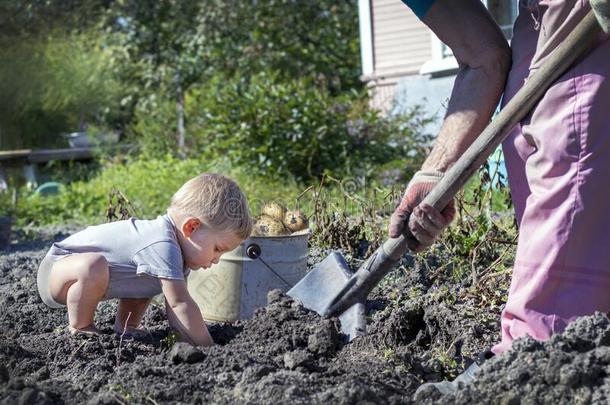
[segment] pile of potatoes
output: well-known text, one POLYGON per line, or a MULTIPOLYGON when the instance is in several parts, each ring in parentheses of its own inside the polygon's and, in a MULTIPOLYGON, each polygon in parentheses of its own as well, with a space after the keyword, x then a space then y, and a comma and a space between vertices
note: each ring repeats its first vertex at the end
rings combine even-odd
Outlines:
POLYGON ((262 207, 261 214, 254 225, 252 235, 255 236, 283 236, 306 229, 308 226, 307 218, 298 210, 292 211, 288 210, 280 204, 274 202, 266 204, 262 207))

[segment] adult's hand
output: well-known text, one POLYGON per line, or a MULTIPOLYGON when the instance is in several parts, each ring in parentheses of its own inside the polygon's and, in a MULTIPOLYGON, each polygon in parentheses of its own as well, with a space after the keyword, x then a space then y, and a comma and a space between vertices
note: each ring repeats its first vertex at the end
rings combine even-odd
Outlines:
POLYGON ((610 0, 589 0, 591 6, 596 16, 596 17, 602 28, 606 33, 610 34, 610 0))
POLYGON ((421 204, 425 197, 434 187, 443 176, 441 172, 424 172, 420 171, 415 174, 409 183, 401 202, 391 217, 389 228, 389 236, 394 238, 403 233, 407 238, 409 248, 416 252, 422 251, 433 244, 442 231, 450 224, 455 216, 454 202, 452 200, 441 212, 427 204, 421 204))

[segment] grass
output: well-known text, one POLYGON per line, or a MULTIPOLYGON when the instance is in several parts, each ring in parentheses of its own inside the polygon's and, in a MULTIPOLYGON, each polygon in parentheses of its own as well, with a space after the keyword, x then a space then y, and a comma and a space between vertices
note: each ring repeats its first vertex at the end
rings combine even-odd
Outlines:
POLYGON ((176 343, 180 341, 180 334, 173 330, 171 331, 170 331, 166 338, 162 339, 161 342, 161 346, 166 348, 169 349, 173 347, 176 343))
MULTIPOLYGON (((311 240, 312 245, 324 248, 340 248, 357 257, 368 257, 387 237, 387 223, 402 194, 404 185, 383 186, 368 179, 359 177, 339 178, 327 175, 314 184, 300 184, 290 178, 267 178, 253 175, 248 169, 232 167, 228 161, 204 162, 193 159, 180 160, 169 156, 163 159, 115 159, 96 163, 92 174, 83 174, 83 168, 78 166, 78 172, 60 195, 45 197, 37 196, 24 188, 19 189, 16 201, 13 192, 0 193, 0 210, 8 213, 16 219, 16 227, 72 223, 87 225, 105 222, 109 213, 116 218, 127 215, 148 218, 164 213, 172 194, 188 179, 204 171, 224 173, 237 181, 248 197, 252 213, 257 216, 262 205, 270 201, 276 201, 291 209, 299 209, 307 216, 314 231, 311 240)), ((416 256, 432 279, 470 280, 485 301, 493 304, 502 300, 494 289, 505 280, 513 260, 517 234, 506 188, 497 173, 491 173, 484 167, 456 198, 458 211, 457 218, 433 248, 416 256)))
POLYGON ((241 186, 255 209, 265 201, 287 199, 297 195, 302 191, 292 180, 272 180, 251 176, 247 171, 232 168, 222 162, 210 163, 192 159, 180 160, 168 156, 164 159, 144 159, 128 160, 122 163, 108 161, 103 164, 104 168, 86 180, 77 180, 66 184, 64 191, 57 195, 42 197, 23 187, 0 194, 0 210, 15 217, 17 226, 75 223, 85 225, 105 222, 109 197, 118 192, 131 202, 132 214, 144 218, 152 218, 165 212, 173 193, 187 180, 205 171, 224 173, 235 179, 241 186), (15 193, 18 198, 12 198, 15 193))
MULTIPOLYGON (((112 384, 107 386, 110 392, 113 392, 117 394, 124 400, 128 403, 133 401, 134 397, 123 385, 119 384, 112 384)), ((121 403, 126 403, 119 400, 119 399, 115 397, 115 399, 121 403)))

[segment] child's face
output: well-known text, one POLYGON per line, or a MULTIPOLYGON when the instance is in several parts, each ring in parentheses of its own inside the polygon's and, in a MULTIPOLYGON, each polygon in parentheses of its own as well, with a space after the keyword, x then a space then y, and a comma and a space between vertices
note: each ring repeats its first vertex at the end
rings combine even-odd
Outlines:
POLYGON ((190 233, 182 250, 185 262, 187 267, 193 270, 201 268, 207 269, 213 264, 217 263, 223 253, 233 250, 242 242, 242 239, 230 231, 219 231, 213 230, 203 224, 201 224, 190 233))

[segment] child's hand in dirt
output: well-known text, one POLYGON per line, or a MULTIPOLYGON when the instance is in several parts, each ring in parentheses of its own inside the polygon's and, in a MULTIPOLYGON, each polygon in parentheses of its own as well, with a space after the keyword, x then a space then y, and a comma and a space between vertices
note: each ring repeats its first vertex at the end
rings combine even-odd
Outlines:
POLYGON ((442 231, 451 223, 455 215, 455 207, 452 201, 440 212, 430 205, 421 203, 442 177, 442 173, 420 172, 416 173, 410 181, 400 204, 391 217, 389 227, 389 236, 395 238, 403 234, 407 237, 409 249, 415 252, 422 251, 433 244, 442 231))

